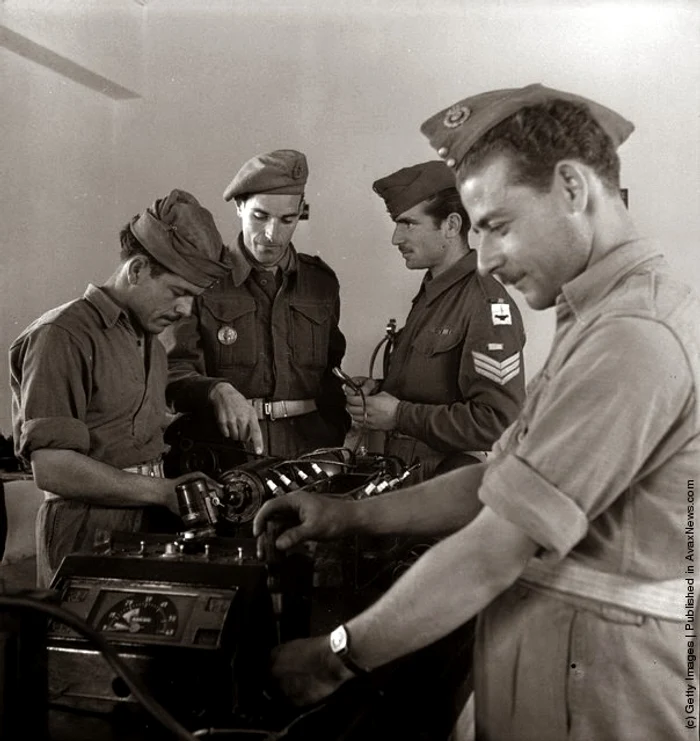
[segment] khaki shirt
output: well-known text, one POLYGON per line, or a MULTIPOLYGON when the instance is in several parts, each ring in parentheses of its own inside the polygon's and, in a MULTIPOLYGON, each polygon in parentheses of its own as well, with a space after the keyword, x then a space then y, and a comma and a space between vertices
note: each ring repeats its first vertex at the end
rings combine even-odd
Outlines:
POLYGON ((623 244, 564 287, 556 305, 557 323, 553 345, 545 366, 530 385, 524 410, 494 448, 495 458, 484 475, 479 499, 506 519, 520 527, 545 550, 544 559, 560 559, 569 554, 591 568, 641 579, 658 580, 679 578, 683 573, 688 519, 687 482, 697 478, 700 455, 700 301, 689 287, 672 277, 662 256, 650 245, 640 240, 623 244))
POLYGON ((75 450, 92 458, 119 468, 129 467, 160 456, 164 452, 163 433, 166 417, 165 395, 166 361, 164 349, 155 337, 148 335, 144 338, 148 370, 145 368, 136 334, 127 314, 100 288, 89 285, 83 297, 51 310, 36 320, 12 343, 9 354, 11 375, 13 435, 17 455, 28 463, 33 450, 48 448, 75 450))

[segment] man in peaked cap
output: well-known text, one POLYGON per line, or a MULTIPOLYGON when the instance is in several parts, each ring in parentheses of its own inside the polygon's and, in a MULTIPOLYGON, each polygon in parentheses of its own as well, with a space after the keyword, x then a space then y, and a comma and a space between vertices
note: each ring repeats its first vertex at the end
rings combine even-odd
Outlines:
POLYGON ((37 585, 46 587, 65 554, 91 549, 98 531, 136 531, 148 529, 149 516, 157 518, 168 510, 178 514, 175 485, 201 473, 170 480, 162 478, 163 431, 166 421, 165 387, 168 373, 165 351, 156 337, 164 328, 190 313, 194 298, 226 274, 228 267, 222 260, 224 245, 210 213, 189 193, 176 189, 130 221, 121 231, 121 262, 103 286, 89 285, 83 297, 47 312, 23 331, 10 347, 13 432, 17 456, 31 465, 36 485, 46 493, 37 518, 37 585))
POLYGON ((349 423, 342 386, 331 370, 342 362, 346 341, 339 329, 339 285, 334 272, 320 258, 296 252, 291 240, 304 208, 304 191, 308 176, 307 158, 299 151, 284 149, 253 157, 242 166, 224 192, 224 201, 235 203, 242 229, 227 253, 233 267, 215 289, 196 299, 192 315, 166 332, 169 367, 168 398, 179 412, 195 412, 210 408, 223 436, 251 442, 256 452, 290 458, 317 448, 342 444, 349 423))
POLYGON ((356 378, 364 384, 365 404, 359 394, 348 394, 348 409, 355 422, 387 432, 385 452, 411 463, 420 460, 420 479, 430 478, 436 470, 442 472, 461 464, 484 459, 484 455, 517 415, 524 398, 522 351, 525 338, 519 310, 500 283, 491 277, 480 277, 476 271, 476 253, 470 249, 468 238, 470 223, 457 192, 452 171, 442 161, 429 161, 402 169, 376 181, 372 187, 384 201, 395 226, 392 240, 410 270, 427 270, 404 327, 396 337, 386 378, 380 383, 372 379, 356 378))
POLYGON ((692 533, 694 488, 700 451, 700 299, 674 276, 657 248, 638 234, 619 194, 619 147, 633 126, 615 112, 581 97, 537 86, 472 96, 434 115, 421 129, 455 172, 461 197, 478 234, 478 269, 516 287, 534 309, 555 308, 557 327, 549 359, 531 386, 520 418, 500 438, 487 464, 464 467, 400 492, 359 502, 321 503, 306 492, 271 502, 257 515, 256 530, 282 511, 299 517, 277 540, 278 547, 354 532, 452 533, 431 549, 374 605, 328 635, 280 647, 274 669, 284 689, 299 702, 317 701, 352 675, 374 669, 435 641, 478 613, 474 702, 478 740, 558 741, 562 739, 681 740, 696 733, 697 683, 686 677, 697 653, 682 631, 694 625, 692 572, 683 556, 692 533))

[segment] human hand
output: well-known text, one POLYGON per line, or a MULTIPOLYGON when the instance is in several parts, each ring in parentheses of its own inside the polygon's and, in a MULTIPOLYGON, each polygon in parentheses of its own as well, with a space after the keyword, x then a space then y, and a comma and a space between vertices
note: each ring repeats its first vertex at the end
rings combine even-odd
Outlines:
POLYGON ((215 385, 210 392, 210 400, 214 408, 214 413, 219 428, 223 436, 235 440, 251 441, 256 454, 263 454, 263 438, 255 410, 252 404, 228 382, 222 382, 215 385))
MULTIPOLYGON (((360 388, 366 397, 373 393, 379 388, 380 380, 364 376, 353 376, 352 380, 356 387, 360 388)), ((350 396, 355 395, 359 396, 361 395, 350 387, 346 385, 345 388, 346 395, 350 396)))
POLYGON ((299 543, 310 540, 326 540, 336 538, 348 532, 353 523, 352 516, 354 502, 336 499, 309 492, 296 492, 267 501, 258 512, 253 522, 253 535, 260 536, 266 532, 267 523, 272 520, 278 520, 281 532, 274 545, 281 550, 285 550, 299 543))
POLYGON ((363 392, 367 394, 375 390, 379 382, 366 376, 357 376, 351 377, 339 367, 333 367, 333 373, 342 381, 344 391, 346 395, 357 395, 361 396, 363 392))
POLYGON ((306 639, 295 640, 275 648, 272 655, 272 676, 278 683, 282 692, 296 705, 308 705, 322 700, 334 692, 346 681, 354 676, 330 650, 329 637, 325 635, 306 639))
POLYGON ((389 431, 395 428, 399 399, 385 392, 380 392, 374 395, 366 394, 364 400, 358 395, 347 396, 346 407, 354 423, 369 429, 389 431))

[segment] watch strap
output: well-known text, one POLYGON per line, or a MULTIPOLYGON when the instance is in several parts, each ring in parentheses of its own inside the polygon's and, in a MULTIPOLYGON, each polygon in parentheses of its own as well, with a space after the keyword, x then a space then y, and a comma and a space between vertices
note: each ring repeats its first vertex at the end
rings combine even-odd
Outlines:
POLYGON ((366 676, 370 673, 368 670, 361 667, 354 661, 352 660, 347 652, 336 655, 344 665, 348 669, 357 676, 366 676))
POLYGON ((347 669, 357 676, 367 676, 370 672, 358 664, 350 657, 350 635, 345 625, 341 625, 332 632, 330 642, 331 650, 347 669), (343 647, 339 649, 334 646, 333 635, 338 631, 342 631, 345 639, 343 647))

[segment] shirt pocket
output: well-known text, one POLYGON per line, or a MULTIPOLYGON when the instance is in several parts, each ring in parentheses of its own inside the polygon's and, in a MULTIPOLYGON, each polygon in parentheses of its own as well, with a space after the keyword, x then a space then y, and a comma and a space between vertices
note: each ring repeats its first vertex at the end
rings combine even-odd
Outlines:
POLYGON ((411 386, 418 385, 414 391, 418 391, 420 400, 429 403, 443 403, 459 399, 462 395, 459 389, 461 360, 464 332, 452 332, 441 334, 435 331, 421 333, 414 338, 406 363, 414 379, 409 382, 411 386))
POLYGON ((325 367, 328 361, 330 322, 332 310, 330 304, 293 301, 290 305, 291 333, 292 344, 291 349, 296 365, 310 367, 325 367))
POLYGON ((459 332, 451 332, 443 334, 436 331, 423 333, 416 337, 414 341, 414 347, 417 352, 429 357, 438 356, 453 351, 460 346, 463 340, 463 334, 459 332))
MULTIPOLYGON (((245 297, 245 300, 213 299, 204 301, 202 315, 203 336, 205 343, 205 355, 213 358, 216 368, 225 369, 236 367, 253 367, 257 361, 258 346, 256 322, 256 304, 252 298, 245 297)), ((207 357, 207 366, 209 375, 217 373, 209 369, 209 357, 207 357)))

